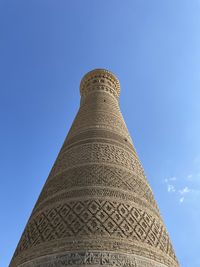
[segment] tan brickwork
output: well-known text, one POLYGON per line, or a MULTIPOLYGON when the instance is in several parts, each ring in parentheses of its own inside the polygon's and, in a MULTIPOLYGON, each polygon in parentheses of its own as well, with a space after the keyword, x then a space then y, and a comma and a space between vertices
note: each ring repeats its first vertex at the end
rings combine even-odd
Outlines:
POLYGON ((52 169, 27 224, 14 254, 10 267, 41 267, 88 266, 95 267, 99 266, 140 267, 179 267, 168 233, 159 212, 157 205, 133 145, 132 141, 120 110, 118 100, 120 92, 120 85, 118 80, 110 71, 98 69, 90 72, 83 77, 80 87, 81 97, 80 108, 52 169))

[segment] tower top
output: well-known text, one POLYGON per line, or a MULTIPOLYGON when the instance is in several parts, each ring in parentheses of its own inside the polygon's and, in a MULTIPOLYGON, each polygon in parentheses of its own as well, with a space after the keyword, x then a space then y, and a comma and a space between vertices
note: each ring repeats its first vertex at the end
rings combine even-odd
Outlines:
POLYGON ((111 93, 112 93, 118 98, 120 94, 120 83, 118 79, 112 72, 105 69, 94 69, 86 74, 82 79, 80 85, 80 91, 81 95, 85 95, 93 89, 93 91, 95 87, 98 90, 102 90, 100 89, 112 91, 111 93))

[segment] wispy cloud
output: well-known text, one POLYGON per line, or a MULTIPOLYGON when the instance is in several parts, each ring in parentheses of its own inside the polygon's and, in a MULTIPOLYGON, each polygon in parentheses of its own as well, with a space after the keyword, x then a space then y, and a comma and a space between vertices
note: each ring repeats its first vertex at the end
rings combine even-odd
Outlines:
POLYGON ((175 192, 176 190, 174 186, 170 184, 168 184, 167 186, 167 190, 170 194, 170 192, 175 192))
POLYGON ((187 186, 182 189, 178 191, 179 196, 180 198, 179 197, 179 202, 181 203, 185 200, 196 201, 198 198, 199 200, 200 192, 200 188, 193 189, 189 188, 187 186))
POLYGON ((177 177, 173 176, 174 177, 165 178, 164 181, 166 183, 173 182, 177 180, 177 177))
POLYGON ((198 170, 197 172, 191 173, 186 176, 186 180, 190 182, 197 183, 199 184, 200 182, 200 173, 198 170))
POLYGON ((182 195, 184 195, 190 192, 191 192, 191 188, 190 190, 187 186, 183 188, 184 189, 179 190, 179 193, 182 195))
MULTIPOLYGON (((180 204, 181 204, 187 200, 193 200, 197 199, 200 195, 200 188, 196 188, 194 189, 189 186, 186 184, 181 188, 180 185, 178 187, 178 178, 174 176, 167 178, 164 179, 164 183, 165 183, 167 188, 166 188, 168 193, 173 193, 178 199, 180 204)), ((195 180, 198 176, 197 174, 193 174, 191 173, 184 177, 186 178, 180 181, 181 183, 185 181, 186 182, 188 182, 187 181, 191 183, 193 180, 194 178, 195 180)))
POLYGON ((170 193, 172 193, 176 192, 176 189, 174 185, 172 184, 170 184, 177 180, 177 179, 174 175, 173 177, 165 178, 164 181, 165 182, 167 186, 167 191, 170 193))
POLYGON ((183 203, 183 202, 185 199, 185 195, 193 191, 186 186, 184 188, 178 191, 178 193, 182 196, 179 198, 179 202, 182 203, 183 203))

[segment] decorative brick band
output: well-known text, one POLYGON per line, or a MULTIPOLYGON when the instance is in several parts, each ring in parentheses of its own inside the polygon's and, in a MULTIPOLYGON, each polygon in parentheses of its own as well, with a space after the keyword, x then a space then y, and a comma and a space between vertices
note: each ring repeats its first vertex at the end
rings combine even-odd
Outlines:
MULTIPOLYGON (((55 256, 54 255, 45 257, 41 257, 39 261, 36 260, 20 265, 20 267, 54 267, 75 266, 73 267, 80 266, 101 266, 108 267, 106 266, 121 267, 167 267, 167 265, 151 260, 141 257, 133 255, 118 253, 109 252, 91 251, 85 251, 83 252, 67 252, 63 255, 55 256)), ((172 267, 177 265, 173 265, 172 267)))
POLYGON ((83 78, 81 81, 80 87, 80 91, 81 95, 83 95, 87 94, 89 88, 91 88, 95 89, 96 86, 97 88, 98 89, 102 89, 98 86, 103 86, 112 89, 116 92, 117 96, 119 96, 120 92, 120 85, 119 81, 113 73, 107 70, 101 69, 96 69, 92 71, 87 73, 83 78))

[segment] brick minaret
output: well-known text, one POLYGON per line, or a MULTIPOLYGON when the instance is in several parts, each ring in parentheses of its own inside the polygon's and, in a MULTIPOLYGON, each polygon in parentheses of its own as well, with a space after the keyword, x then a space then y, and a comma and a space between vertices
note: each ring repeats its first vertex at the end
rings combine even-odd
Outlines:
POLYGON ((166 229, 161 217, 151 189, 146 178, 119 108, 120 85, 118 80, 111 72, 101 69, 97 69, 86 74, 83 78, 80 85, 81 101, 80 108, 41 193, 23 233, 9 267, 62 267, 67 266, 78 267, 87 266, 96 267, 102 266, 109 267, 113 266, 126 267, 179 267, 166 229))

